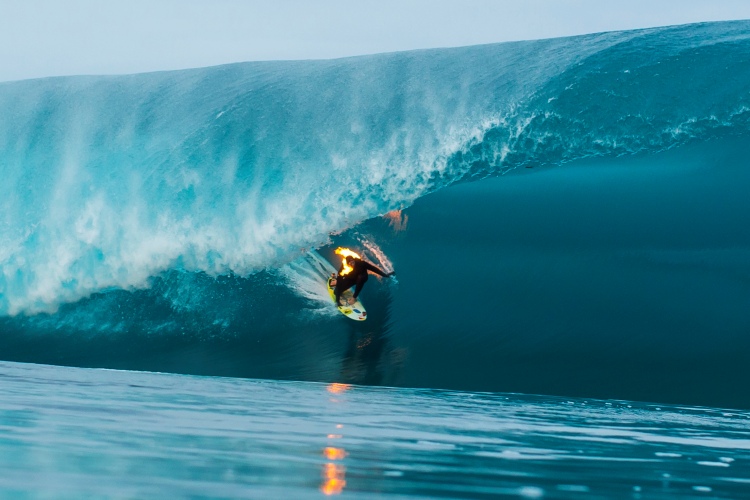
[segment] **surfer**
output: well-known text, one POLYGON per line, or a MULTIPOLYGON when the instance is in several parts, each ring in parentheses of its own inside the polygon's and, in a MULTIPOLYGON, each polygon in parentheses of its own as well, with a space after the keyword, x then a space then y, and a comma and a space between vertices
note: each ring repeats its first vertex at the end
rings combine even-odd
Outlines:
POLYGON ((354 293, 348 300, 350 305, 355 303, 359 294, 368 278, 368 270, 383 277, 390 277, 396 273, 386 273, 372 264, 361 259, 349 256, 343 258, 341 267, 336 277, 330 283, 334 288, 335 300, 337 304, 341 304, 341 293, 356 285, 354 293))

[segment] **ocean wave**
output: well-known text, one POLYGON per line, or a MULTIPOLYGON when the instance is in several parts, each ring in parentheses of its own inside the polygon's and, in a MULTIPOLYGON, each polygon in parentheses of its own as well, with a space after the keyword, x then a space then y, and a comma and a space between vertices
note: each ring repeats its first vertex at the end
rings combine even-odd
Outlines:
POLYGON ((171 270, 245 276, 284 265, 367 219, 408 206, 426 194, 463 179, 498 174, 522 166, 551 166, 585 157, 655 152, 690 142, 746 132, 750 118, 747 84, 750 79, 750 22, 730 22, 601 34, 570 38, 388 54, 336 60, 236 64, 214 68, 114 77, 55 78, 0 84, 0 170, 0 314, 54 312, 60 306, 109 289, 133 290, 151 287, 155 277, 171 270))

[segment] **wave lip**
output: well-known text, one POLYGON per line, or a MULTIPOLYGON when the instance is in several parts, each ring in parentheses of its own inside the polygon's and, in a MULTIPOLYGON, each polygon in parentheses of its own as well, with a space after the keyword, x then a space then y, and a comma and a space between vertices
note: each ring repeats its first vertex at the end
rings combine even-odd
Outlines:
POLYGON ((562 71, 533 93, 529 100, 486 131, 482 141, 455 155, 454 162, 464 168, 470 167, 470 175, 493 173, 524 166, 554 165, 588 157, 625 155, 661 151, 692 142, 743 134, 750 130, 750 95, 746 91, 750 76, 750 38, 747 31, 748 22, 734 23, 714 23, 632 32, 630 37, 609 45, 562 71))

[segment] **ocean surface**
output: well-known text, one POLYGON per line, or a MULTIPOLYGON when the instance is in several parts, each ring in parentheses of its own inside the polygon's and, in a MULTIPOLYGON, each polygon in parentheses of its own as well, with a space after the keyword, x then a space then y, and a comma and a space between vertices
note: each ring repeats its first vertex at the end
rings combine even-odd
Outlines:
POLYGON ((750 492, 747 456, 750 370, 750 20, 317 61, 256 62, 136 75, 63 77, 0 83, 0 346, 4 457, 11 473, 1 478, 0 497, 156 497, 167 491, 186 497, 293 497, 326 493, 320 477, 329 467, 333 481, 347 469, 342 494, 403 496, 690 497, 740 498, 750 492), (349 246, 396 278, 370 280, 361 295, 369 320, 353 323, 333 309, 323 282, 338 265, 333 249, 349 246), (325 459, 328 448, 347 450, 342 461, 325 459))
POLYGON ((641 499, 682 498, 750 498, 750 412, 707 408, 529 395, 379 387, 104 370, 2 362, 0 366, 0 464, 0 496, 6 498, 318 498, 339 495, 343 498, 618 498, 641 499))

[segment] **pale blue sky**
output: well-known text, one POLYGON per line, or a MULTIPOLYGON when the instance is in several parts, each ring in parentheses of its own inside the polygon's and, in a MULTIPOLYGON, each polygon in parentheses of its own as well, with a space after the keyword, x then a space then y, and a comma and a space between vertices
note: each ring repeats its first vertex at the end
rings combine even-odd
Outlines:
POLYGON ((0 81, 59 75, 128 73, 205 66, 249 60, 328 58, 412 49, 468 45, 717 20, 750 19, 750 0, 457 0, 451 1, 429 0, 266 0, 0 0, 0 81))

